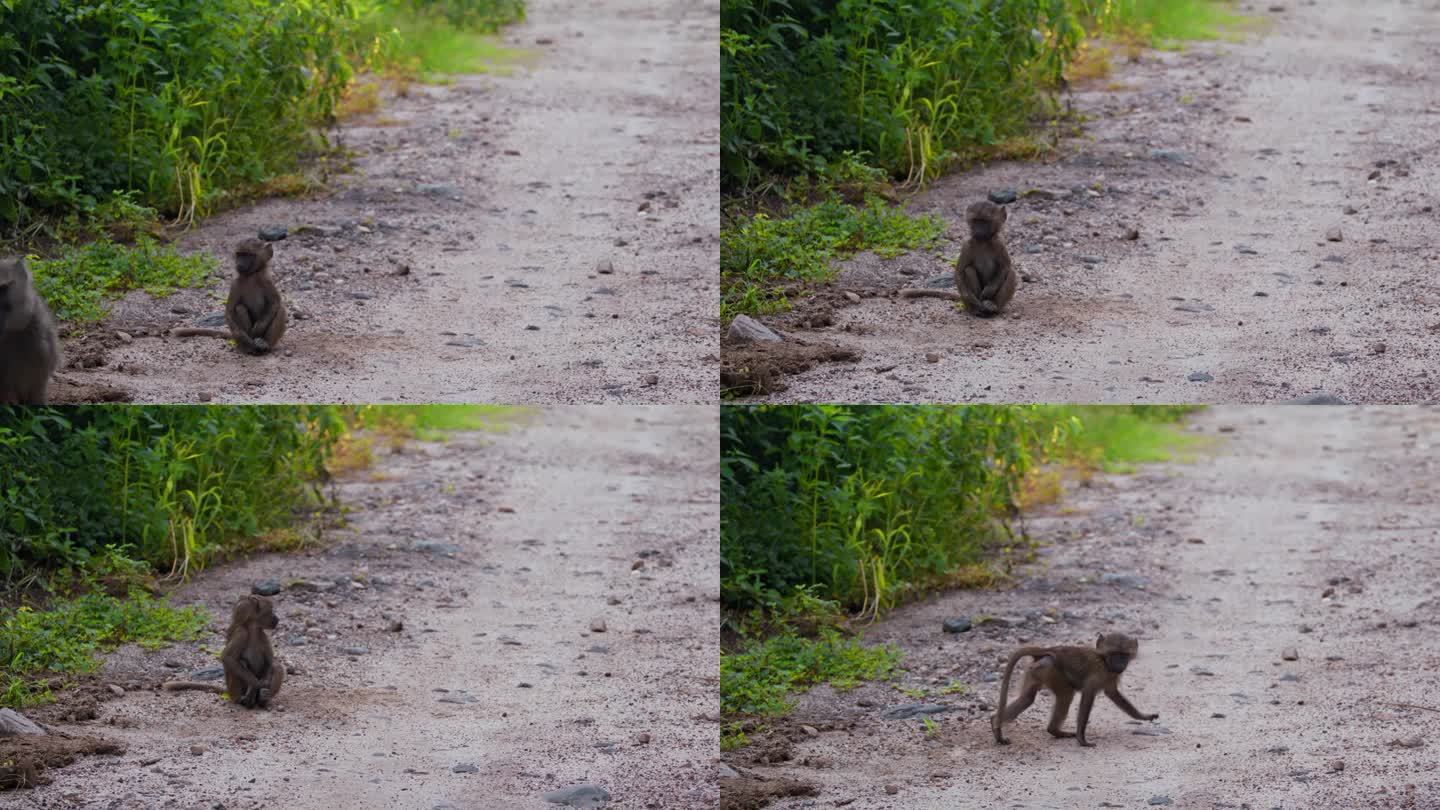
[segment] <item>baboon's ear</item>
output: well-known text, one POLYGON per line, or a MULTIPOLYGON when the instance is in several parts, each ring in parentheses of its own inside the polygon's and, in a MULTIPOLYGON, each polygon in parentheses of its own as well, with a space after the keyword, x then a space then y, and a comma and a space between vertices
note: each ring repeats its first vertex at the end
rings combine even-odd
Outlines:
POLYGON ((1096 646, 1099 647, 1103 642, 1104 638, 1104 634, 1097 635, 1096 646))
POLYGON ((999 214, 997 222, 997 225, 1004 223, 1008 217, 1008 209, 1004 206, 999 206, 999 214))

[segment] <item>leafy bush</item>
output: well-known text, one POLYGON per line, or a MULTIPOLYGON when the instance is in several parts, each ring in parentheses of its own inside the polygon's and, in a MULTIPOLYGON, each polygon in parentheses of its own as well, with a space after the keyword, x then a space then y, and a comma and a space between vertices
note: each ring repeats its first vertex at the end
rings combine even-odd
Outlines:
POLYGON ((453 24, 491 29, 524 13, 521 0, 119 0, 76 2, 53 0, 0 0, 0 233, 22 227, 39 217, 80 211, 94 214, 117 193, 137 192, 135 201, 187 220, 214 207, 230 191, 251 186, 294 167, 298 155, 312 146, 312 126, 330 118, 358 63, 383 59, 397 47, 388 20, 437 16, 453 24))
POLYGON ((819 597, 839 601, 845 608, 872 615, 925 588, 960 580, 984 582, 969 566, 979 561, 988 540, 1009 540, 1007 522, 1023 496, 1027 473, 1046 460, 1067 459, 1108 466, 1165 457, 1157 451, 1180 442, 1174 430, 1155 427, 1186 414, 1185 407, 941 406, 798 405, 794 406, 725 406, 721 414, 721 594, 726 610, 774 609, 794 585, 814 586, 819 597))
POLYGON ((344 409, 331 406, 93 406, 54 408, 0 407, 0 582, 11 585, 40 580, 48 570, 85 567, 111 546, 158 569, 180 574, 269 531, 290 526, 298 511, 316 505, 313 483, 344 427, 344 409))
POLYGON ((1055 84, 1083 38, 1078 12, 1092 5, 1078 0, 995 0, 988 2, 941 0, 874 0, 865 3, 830 0, 721 0, 721 181, 733 191, 750 188, 772 173, 791 175, 819 172, 828 160, 848 150, 870 152, 877 164, 896 176, 933 177, 952 152, 968 145, 989 144, 1024 129, 1045 86, 1055 84))

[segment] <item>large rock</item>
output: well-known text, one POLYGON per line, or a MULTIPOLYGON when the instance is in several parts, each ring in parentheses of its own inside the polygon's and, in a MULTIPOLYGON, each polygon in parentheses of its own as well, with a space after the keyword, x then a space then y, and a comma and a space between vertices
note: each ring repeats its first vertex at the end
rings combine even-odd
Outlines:
POLYGON ((42 735, 46 733, 44 729, 24 716, 10 709, 0 709, 0 737, 11 736, 22 734, 31 734, 42 735))
POLYGON ((732 321, 727 334, 730 340, 737 343, 764 342, 778 342, 782 340, 780 336, 759 322, 745 315, 738 315, 732 321))

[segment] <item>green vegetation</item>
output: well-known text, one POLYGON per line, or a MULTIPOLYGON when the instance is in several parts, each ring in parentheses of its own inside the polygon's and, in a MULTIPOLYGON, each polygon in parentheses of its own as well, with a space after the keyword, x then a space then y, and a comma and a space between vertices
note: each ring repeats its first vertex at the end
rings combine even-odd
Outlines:
POLYGON ((301 406, 154 406, 97 405, 46 409, 10 407, 0 410, 0 585, 9 588, 37 585, 49 570, 82 569, 111 546, 159 571, 181 576, 228 552, 240 550, 268 533, 288 529, 300 513, 320 504, 314 482, 345 427, 340 408, 301 406))
POLYGON ((518 61, 523 52, 503 46, 493 34, 500 26, 522 19, 524 15, 523 3, 518 0, 472 4, 471 14, 458 13, 454 5, 424 8, 428 4, 408 3, 378 7, 365 26, 378 40, 389 34, 390 38, 385 60, 394 69, 409 71, 426 77, 444 74, 485 73, 497 66, 518 61))
POLYGON ((323 526, 311 516, 333 505, 320 485, 328 471, 366 466, 371 455, 353 451, 374 432, 394 440, 442 438, 456 431, 505 429, 529 414, 526 409, 484 405, 358 406, 94 406, 39 408, 0 407, 0 600, 12 606, 0 608, 0 705, 16 706, 49 700, 52 688, 96 668, 95 654, 129 641, 151 646, 195 637, 209 619, 198 610, 173 608, 153 595, 160 591, 158 580, 181 579, 219 559, 260 550, 286 551, 303 547, 323 526))
POLYGON ((101 661, 96 654, 128 642, 156 649, 174 640, 197 639, 210 619, 200 608, 172 608, 136 588, 123 597, 95 592, 67 600, 57 600, 49 609, 39 610, 23 607, 13 610, 0 610, 0 661, 5 665, 0 681, 0 706, 19 707, 53 700, 51 679, 62 681, 98 670, 101 661))
POLYGON ((818 174, 827 161, 847 151, 868 153, 889 175, 919 180, 936 175, 965 146, 996 143, 1007 135, 1023 132, 1042 99, 1041 89, 1057 83, 1084 36, 1073 4, 1058 0, 1000 0, 984 3, 920 0, 836 4, 822 0, 723 0, 721 6, 721 180, 733 193, 758 186, 771 175, 818 174))
POLYGON ((1029 148, 1006 141, 1029 136, 1036 122, 1057 114, 1050 98, 1091 34, 1109 34, 1155 42, 1209 38, 1242 21, 1226 3, 1209 0, 997 0, 983 3, 946 0, 890 0, 837 4, 823 0, 721 0, 721 172, 726 195, 731 197, 767 187, 775 177, 823 176, 831 164, 847 155, 862 155, 889 176, 922 183, 964 158, 1029 148))
MULTIPOLYGON (((840 627, 840 606, 836 602, 815 597, 813 588, 796 587, 767 610, 756 610, 749 615, 748 640, 743 649, 721 656, 721 714, 763 717, 785 715, 793 706, 792 696, 826 681, 838 689, 854 688, 860 681, 889 678, 900 667, 901 653, 895 648, 866 646, 844 635, 840 627)), ((722 730, 721 750, 731 750, 749 743, 741 724, 731 724, 722 730)))
MULTIPOLYGON (((467 32, 489 31, 524 14, 521 0, 199 0, 112 0, 108 2, 55 3, 48 0, 0 0, 0 193, 0 235, 43 227, 46 221, 74 214, 97 218, 117 196, 188 222, 233 198, 260 189, 265 181, 298 168, 300 156, 324 148, 314 129, 329 120, 358 67, 404 62, 427 43, 441 42, 441 24, 467 32), (404 37, 407 30, 421 38, 418 43, 404 37)), ((451 40, 441 50, 448 67, 459 62, 468 43, 451 40)))
POLYGON ((1205 0, 1108 0, 1103 18, 1105 33, 1136 38, 1153 47, 1164 48, 1177 48, 1182 41, 1212 40, 1232 36, 1231 32, 1241 29, 1253 23, 1253 19, 1234 12, 1232 4, 1205 0))
MULTIPOLYGON (((724 406, 721 413, 721 593, 727 638, 721 660, 722 713, 733 718, 784 715, 793 704, 791 696, 823 681, 840 688, 893 675, 902 662, 899 650, 867 646, 846 634, 845 612, 862 620, 938 587, 991 584, 1002 576, 986 567, 986 552, 1022 544, 1008 526, 1020 505, 1059 497, 1058 468, 1126 470, 1132 464, 1167 459, 1175 450, 1195 447, 1196 441, 1177 428, 1192 406, 886 406, 798 405, 794 406, 724 406)), ((722 749, 747 745, 746 723, 729 722, 722 733, 722 749)), ((943 695, 965 690, 952 682, 934 692, 943 695)))
POLYGON ((721 316, 727 320, 737 314, 763 314, 787 308, 786 285, 825 282, 836 274, 831 261, 864 250, 871 250, 889 258, 907 250, 934 246, 946 227, 937 216, 910 217, 901 209, 888 207, 880 198, 869 197, 863 207, 848 205, 835 195, 822 202, 793 210, 788 218, 774 219, 760 212, 722 231, 721 270, 721 316))
POLYGON ((1188 409, 1184 406, 918 406, 914 407, 813 405, 722 407, 721 603, 731 612, 776 606, 794 586, 814 587, 819 598, 836 600, 846 609, 867 617, 931 588, 960 583, 985 583, 990 578, 975 569, 989 544, 1015 542, 1007 523, 1019 503, 1035 496, 1027 487, 1042 465, 1052 462, 1111 467, 1164 458, 1171 449, 1192 444, 1173 425, 1188 409))
POLYGON ((161 298, 178 288, 200 286, 219 270, 218 261, 206 254, 182 255, 172 247, 159 245, 153 238, 141 234, 133 247, 123 246, 103 237, 54 259, 32 261, 31 266, 37 288, 58 319, 69 321, 98 321, 106 315, 106 300, 140 288, 161 298))

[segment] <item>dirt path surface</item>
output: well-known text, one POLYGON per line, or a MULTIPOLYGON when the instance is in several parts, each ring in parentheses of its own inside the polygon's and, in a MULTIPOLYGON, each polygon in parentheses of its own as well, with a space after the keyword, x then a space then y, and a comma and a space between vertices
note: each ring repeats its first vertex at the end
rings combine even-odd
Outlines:
POLYGON ((851 692, 815 689, 775 734, 725 759, 744 774, 793 778, 819 788, 819 797, 779 801, 774 807, 841 806, 852 808, 1282 808, 1440 807, 1440 773, 1434 751, 1440 743, 1440 635, 1440 510, 1433 491, 1439 413, 1432 409, 1220 408, 1194 420, 1220 443, 1192 463, 1149 466, 1130 476, 1104 476, 1070 489, 1062 503, 1030 517, 1029 529, 1044 545, 1037 563, 1020 571, 1018 588, 1004 592, 953 592, 898 611, 867 631, 866 641, 893 643, 905 649, 907 670, 897 685, 929 690, 923 701, 944 705, 937 735, 929 738, 918 720, 882 721, 881 712, 919 700, 873 683, 851 692), (1102 698, 1091 718, 1089 749, 1047 736, 1048 693, 1006 730, 1012 745, 995 746, 989 730, 1001 660, 1020 645, 1087 644, 1105 629, 1138 634, 1142 651, 1122 686, 1139 710, 1161 715, 1156 723, 1133 722, 1102 698), (975 629, 952 636, 941 631, 943 619, 972 616, 975 629), (953 680, 967 690, 956 695, 939 692, 953 680), (1283 660, 1285 648, 1294 647, 1299 660, 1283 660))
POLYGON ((718 294, 718 2, 688 0, 531 0, 528 21, 507 31, 507 39, 531 53, 512 75, 458 76, 450 86, 413 85, 407 98, 386 98, 379 111, 345 124, 340 138, 357 156, 353 170, 318 200, 274 199, 218 216, 182 239, 181 248, 223 255, 228 280, 232 245, 268 226, 288 227, 290 236, 276 244, 275 265, 285 297, 298 312, 278 356, 244 358, 219 339, 158 337, 177 325, 209 324, 221 305, 209 292, 188 292, 156 302, 139 293, 117 308, 101 335, 66 347, 73 366, 62 373, 61 392, 121 389, 138 401, 243 401, 713 402, 716 305, 718 294))
POLYGON ((986 321, 958 313, 944 300, 898 300, 895 290, 928 283, 949 288, 950 267, 932 255, 914 254, 888 262, 866 253, 848 262, 834 288, 866 296, 858 305, 831 291, 771 324, 802 340, 830 341, 864 352, 859 362, 831 362, 791 378, 775 401, 902 401, 1259 402, 1291 399, 1318 391, 1365 403, 1434 401, 1440 393, 1436 374, 1440 294, 1440 165, 1434 159, 1440 102, 1435 31, 1440 15, 1435 2, 1353 1, 1248 5, 1267 22, 1266 32, 1239 44, 1196 44, 1181 53, 1151 53, 1076 91, 1075 107, 1089 118, 1082 136, 1062 144, 1063 159, 1051 165, 1005 163, 944 179, 910 201, 912 211, 938 213, 954 223, 944 256, 958 256, 964 207, 994 191, 1019 190, 1007 224, 1009 249, 1024 277, 1008 317, 986 321), (834 326, 813 331, 800 325, 818 308, 834 308, 834 326))
POLYGON ((177 601, 203 603, 218 617, 257 581, 277 577, 286 587, 275 599, 282 626, 274 633, 278 654, 299 670, 287 679, 275 711, 245 711, 204 692, 162 693, 154 686, 214 662, 219 638, 207 639, 211 654, 186 644, 148 654, 128 647, 112 655, 93 693, 102 700, 93 723, 59 720, 85 701, 73 693, 43 716, 66 732, 98 734, 127 746, 121 757, 94 756, 55 772, 52 786, 6 795, 5 806, 57 808, 553 808, 540 797, 547 792, 588 782, 610 792, 613 808, 667 808, 716 806, 718 581, 718 467, 714 408, 578 408, 546 412, 524 427, 503 435, 458 434, 445 444, 409 445, 340 484, 350 526, 337 544, 306 555, 270 555, 208 572, 180 591, 177 601))

